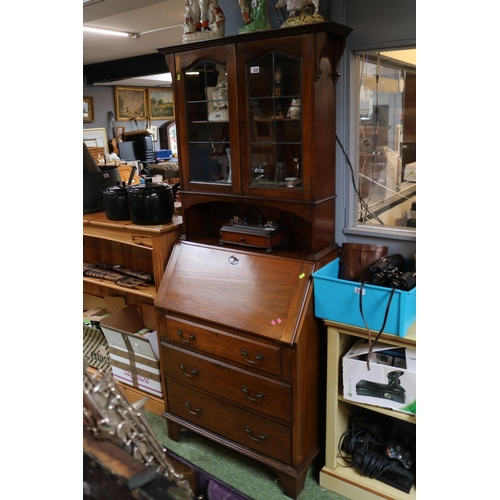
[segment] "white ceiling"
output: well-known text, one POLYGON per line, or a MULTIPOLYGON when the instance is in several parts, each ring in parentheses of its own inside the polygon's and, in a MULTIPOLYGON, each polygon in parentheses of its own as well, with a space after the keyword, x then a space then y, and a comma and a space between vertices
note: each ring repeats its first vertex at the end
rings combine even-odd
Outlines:
MULTIPOLYGON (((157 49, 163 47, 182 43, 184 10, 185 0, 90 0, 86 6, 84 0, 83 7, 83 25, 86 26, 139 34, 139 38, 126 37, 119 37, 83 31, 83 65, 99 63, 132 57, 158 53, 157 49)), ((149 85, 159 84, 148 79, 143 81, 138 79, 120 81, 120 84, 149 85)))
MULTIPOLYGON (((139 34, 139 37, 119 37, 83 31, 83 65, 93 64, 158 53, 157 49, 163 47, 182 43, 185 0, 83 0, 83 25, 86 26, 139 34)), ((101 85, 112 85, 121 84, 143 86, 165 86, 168 82, 157 77, 137 78, 104 83, 101 85)), ((410 51, 411 57, 407 59, 408 51, 403 51, 399 54, 392 52, 391 57, 403 60, 416 64, 416 51, 410 51)))

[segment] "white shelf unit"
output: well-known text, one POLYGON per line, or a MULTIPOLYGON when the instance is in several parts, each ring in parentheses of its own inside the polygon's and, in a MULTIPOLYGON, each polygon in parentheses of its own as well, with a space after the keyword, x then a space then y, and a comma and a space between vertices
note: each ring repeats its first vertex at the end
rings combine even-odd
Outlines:
MULTIPOLYGON (((326 443, 325 464, 320 473, 320 486, 342 495, 352 500, 416 500, 416 486, 408 494, 379 480, 362 476, 358 468, 351 466, 338 456, 338 446, 340 438, 348 428, 350 415, 355 412, 357 407, 394 418, 411 425, 416 425, 416 416, 390 409, 346 400, 342 395, 342 358, 358 338, 368 338, 367 331, 361 328, 329 321, 324 321, 327 327, 328 343, 326 433, 326 443)), ((404 338, 389 334, 382 334, 378 342, 397 347, 406 347, 416 349, 416 324, 413 324, 404 338)), ((376 332, 372 332, 372 337, 376 336, 376 332)))

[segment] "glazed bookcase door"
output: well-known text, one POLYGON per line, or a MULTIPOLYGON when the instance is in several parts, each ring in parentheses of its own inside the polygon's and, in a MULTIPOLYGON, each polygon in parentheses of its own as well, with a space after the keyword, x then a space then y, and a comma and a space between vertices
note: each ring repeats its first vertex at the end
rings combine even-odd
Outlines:
POLYGON ((217 183, 231 184, 230 161, 230 138, 226 67, 209 60, 204 60, 185 70, 185 82, 187 99, 186 103, 190 176, 190 182, 217 183))
POLYGON ((183 178, 183 188, 194 192, 231 193, 239 175, 233 175, 231 163, 231 142, 237 134, 232 129, 231 121, 233 115, 236 116, 236 103, 232 97, 235 78, 230 49, 217 47, 211 50, 200 50, 178 55, 175 60, 176 83, 175 89, 179 94, 178 119, 179 125, 186 124, 178 128, 180 147, 180 160, 183 178))
POLYGON ((300 189, 301 179, 301 155, 302 129, 300 115, 290 118, 292 101, 301 102, 301 59, 273 52, 247 64, 246 70, 248 81, 248 105, 252 119, 250 129, 250 153, 251 171, 250 186, 285 188, 300 189))
POLYGON ((303 62, 301 36, 296 40, 292 40, 271 52, 261 44, 245 44, 241 54, 244 58, 244 73, 246 81, 246 96, 244 106, 249 119, 246 124, 242 124, 241 150, 242 189, 244 193, 260 196, 276 196, 280 198, 303 198, 303 133, 301 105, 304 100, 303 91, 303 62))

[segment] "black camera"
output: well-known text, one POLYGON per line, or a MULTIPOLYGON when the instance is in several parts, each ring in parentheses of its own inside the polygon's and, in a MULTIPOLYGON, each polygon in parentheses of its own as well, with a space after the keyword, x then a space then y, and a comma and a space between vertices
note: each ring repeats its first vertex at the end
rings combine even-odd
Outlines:
POLYGON ((392 254, 383 257, 371 265, 368 270, 364 283, 407 291, 413 289, 416 285, 416 272, 403 272, 406 262, 404 257, 400 254, 392 254))

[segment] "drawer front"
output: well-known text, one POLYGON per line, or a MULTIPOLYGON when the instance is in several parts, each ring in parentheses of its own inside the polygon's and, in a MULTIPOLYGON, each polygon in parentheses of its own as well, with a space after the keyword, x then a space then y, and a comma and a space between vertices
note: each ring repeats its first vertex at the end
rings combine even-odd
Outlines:
POLYGON ((253 341, 218 330, 171 318, 167 316, 166 320, 167 326, 167 338, 173 342, 183 346, 188 346, 201 351, 253 368, 277 375, 281 374, 281 347, 253 341))
POLYGON ((287 464, 291 464, 291 428, 263 418, 201 393, 181 385, 171 380, 167 380, 167 396, 169 411, 182 418, 249 448, 287 464))
POLYGON ((226 243, 239 245, 256 248, 262 248, 271 251, 274 247, 287 241, 287 237, 285 232, 282 232, 274 236, 264 236, 248 234, 244 234, 230 231, 220 231, 220 243, 222 244, 226 243))
POLYGON ((291 423, 291 386, 260 376, 251 373, 169 345, 161 343, 161 357, 165 376, 169 379, 175 379, 183 384, 209 392, 215 395, 223 395, 223 398, 256 411, 291 423))

